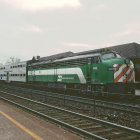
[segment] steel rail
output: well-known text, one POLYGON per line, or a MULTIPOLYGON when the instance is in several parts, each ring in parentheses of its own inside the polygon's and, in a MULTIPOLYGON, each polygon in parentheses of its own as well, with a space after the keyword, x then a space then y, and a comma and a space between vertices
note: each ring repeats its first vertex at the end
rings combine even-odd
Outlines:
MULTIPOLYGON (((140 112, 130 110, 130 109, 124 109, 116 107, 108 106, 105 105, 105 106, 92 103, 86 102, 85 102, 78 100, 69 99, 66 97, 72 97, 72 98, 75 96, 65 95, 65 100, 67 100, 77 102, 83 104, 83 103, 87 105, 94 106, 95 105, 97 107, 108 109, 119 111, 125 112, 137 115, 140 115, 140 112)), ((113 105, 118 105, 122 107, 131 107, 131 109, 138 109, 140 110, 140 108, 135 106, 126 105, 117 103, 110 102, 99 100, 95 100, 97 102, 105 103, 113 105)), ((35 92, 33 94, 43 95, 42 96, 46 94, 44 93, 45 94, 41 93, 37 93, 39 92, 32 90, 30 90, 35 92)), ((54 98, 64 99, 62 98, 64 97, 60 98, 62 97, 55 97, 51 95, 51 92, 50 95, 46 95, 54 98)), ((77 97, 80 99, 84 99, 85 101, 86 98, 77 97)), ((90 99, 90 100, 87 101, 93 101, 94 102, 94 99, 90 99)), ((25 90, 24 91, 25 93, 25 90)))
MULTIPOLYGON (((105 103, 113 105, 118 105, 126 107, 131 107, 135 109, 140 109, 140 107, 135 106, 131 105, 130 105, 119 103, 108 101, 101 100, 95 99, 96 102, 105 103)), ((33 92, 37 92, 35 93, 38 94, 43 95, 47 93, 44 91, 38 90, 29 89, 20 87, 15 87, 16 91, 18 89, 16 88, 23 90, 28 90, 33 92)), ((94 99, 85 98, 81 97, 78 97, 76 96, 78 98, 81 100, 82 99, 83 100, 87 100, 87 104, 89 101, 93 101, 94 103, 94 99)), ((52 94, 57 94, 59 93, 50 92, 46 92, 52 94)), ((75 96, 67 95, 64 96, 69 97, 75 97, 75 96)), ((51 96, 54 97, 52 95, 48 95, 46 96, 51 96)), ((60 95, 64 95, 65 94, 58 94, 60 95)))
POLYGON ((27 107, 19 104, 10 100, 7 99, 3 97, 0 97, 1 99, 13 104, 26 110, 36 114, 40 116, 50 120, 56 123, 64 126, 73 130, 74 131, 81 133, 79 134, 84 134, 84 135, 89 137, 94 138, 101 140, 108 140, 104 138, 97 135, 81 129, 79 128, 64 122, 54 118, 42 113, 27 107))
POLYGON ((126 132, 132 133, 136 135, 140 135, 140 130, 138 130, 124 126, 113 123, 106 121, 95 118, 88 116, 78 113, 63 109, 50 105, 39 102, 29 99, 19 96, 18 96, 4 92, 4 93, 9 95, 12 96, 22 99, 26 100, 27 101, 34 102, 34 103, 49 107, 50 108, 51 108, 61 111, 69 113, 73 115, 76 115, 85 119, 91 120, 95 122, 100 123, 104 125, 111 126, 109 127, 115 128, 119 130, 122 130, 126 132))

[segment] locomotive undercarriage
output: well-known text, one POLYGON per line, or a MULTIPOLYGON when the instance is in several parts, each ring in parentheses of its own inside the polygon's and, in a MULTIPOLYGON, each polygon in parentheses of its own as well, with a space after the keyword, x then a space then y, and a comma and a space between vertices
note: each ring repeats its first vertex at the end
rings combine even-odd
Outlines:
POLYGON ((36 85, 40 85, 42 89, 44 86, 44 90, 45 88, 48 89, 46 88, 53 89, 55 91, 69 91, 70 93, 87 94, 94 94, 98 96, 98 95, 101 96, 107 96, 124 95, 122 94, 129 95, 127 94, 134 95, 135 93, 135 88, 134 84, 130 83, 118 83, 102 84, 76 84, 66 83, 68 84, 64 83, 54 83, 38 82, 34 82, 31 84, 36 85))
POLYGON ((112 83, 107 85, 109 93, 113 93, 116 94, 114 93, 119 94, 135 94, 135 87, 134 83, 123 83, 119 82, 121 83, 112 83))

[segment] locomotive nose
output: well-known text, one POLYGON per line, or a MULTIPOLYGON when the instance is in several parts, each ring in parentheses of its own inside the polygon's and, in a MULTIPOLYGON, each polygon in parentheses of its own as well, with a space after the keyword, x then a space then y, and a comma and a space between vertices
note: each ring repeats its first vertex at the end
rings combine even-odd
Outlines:
POLYGON ((131 66, 129 61, 128 63, 128 59, 126 63, 127 64, 119 64, 116 66, 120 69, 118 71, 114 71, 114 82, 124 82, 122 83, 130 82, 134 82, 135 81, 135 77, 134 68, 132 64, 131 66))

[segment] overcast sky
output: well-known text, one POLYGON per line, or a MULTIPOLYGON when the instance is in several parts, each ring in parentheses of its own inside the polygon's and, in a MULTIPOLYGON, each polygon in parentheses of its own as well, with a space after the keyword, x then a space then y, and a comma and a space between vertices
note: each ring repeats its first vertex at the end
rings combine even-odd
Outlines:
POLYGON ((39 55, 42 57, 68 51, 77 52, 96 49, 97 48, 105 47, 133 42, 140 43, 140 0, 0 0, 0 62, 4 63, 10 56, 14 56, 19 58, 22 60, 27 60, 32 58, 32 56, 39 55))

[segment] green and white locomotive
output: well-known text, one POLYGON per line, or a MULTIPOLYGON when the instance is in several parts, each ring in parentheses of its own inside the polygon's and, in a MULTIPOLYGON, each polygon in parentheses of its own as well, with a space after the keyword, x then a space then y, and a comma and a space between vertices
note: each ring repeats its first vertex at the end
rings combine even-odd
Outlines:
POLYGON ((45 61, 37 61, 29 64, 28 67, 28 82, 31 83, 35 83, 39 84, 40 83, 56 88, 70 88, 82 90, 106 92, 107 93, 127 93, 134 94, 134 88, 133 84, 135 81, 134 65, 133 64, 128 58, 124 58, 115 52, 111 51, 107 52, 97 53, 92 54, 80 55, 68 57, 60 59, 45 61))

